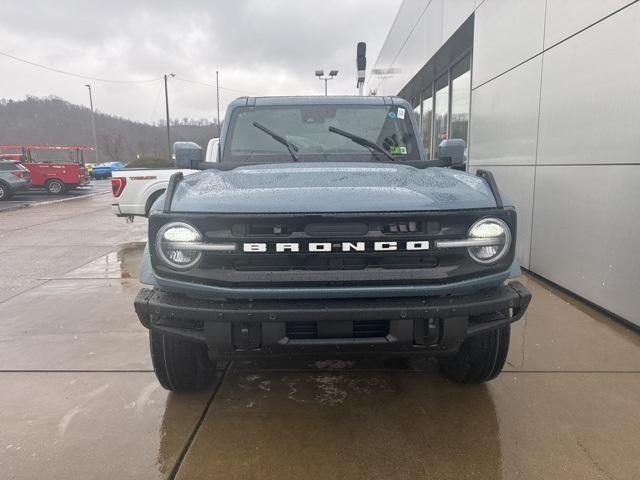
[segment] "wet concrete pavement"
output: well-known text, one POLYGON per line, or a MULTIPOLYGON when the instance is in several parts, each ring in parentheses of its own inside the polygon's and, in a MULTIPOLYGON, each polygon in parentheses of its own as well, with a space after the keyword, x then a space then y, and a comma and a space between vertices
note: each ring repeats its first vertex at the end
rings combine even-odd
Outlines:
POLYGON ((0 202, 0 211, 7 210, 12 210, 18 208, 23 208, 40 204, 47 202, 62 202, 106 192, 111 192, 111 185, 110 178, 106 180, 93 180, 90 186, 78 188, 67 192, 61 195, 55 195, 49 194, 44 188, 34 188, 24 192, 17 192, 11 199, 0 202))
POLYGON ((146 221, 136 221, 131 225, 111 214, 110 207, 110 196, 105 194, 93 197, 17 210, 0 212, 0 258, 2 262, 2 268, 0 276, 0 301, 4 300, 84 265, 118 249, 123 242, 145 241, 146 236, 146 221))
POLYGON ((147 336, 133 312, 132 303, 139 286, 136 276, 147 223, 143 220, 128 224, 110 214, 108 195, 0 214, 0 455, 0 479, 243 478, 342 478, 347 479, 460 478, 499 479, 534 478, 638 478, 640 467, 640 336, 574 299, 530 277, 523 278, 535 296, 526 317, 514 325, 506 372, 487 385, 466 387, 453 384, 438 376, 434 362, 421 360, 357 361, 301 361, 237 362, 220 369, 219 380, 207 393, 171 395, 158 385, 150 368, 147 336))

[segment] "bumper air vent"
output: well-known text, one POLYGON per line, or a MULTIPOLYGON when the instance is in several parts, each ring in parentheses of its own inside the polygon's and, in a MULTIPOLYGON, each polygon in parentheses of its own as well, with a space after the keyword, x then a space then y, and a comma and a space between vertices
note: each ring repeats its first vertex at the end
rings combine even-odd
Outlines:
POLYGON ((386 337, 389 333, 389 321, 353 321, 353 338, 379 337, 386 337))
POLYGON ((326 338, 359 338, 386 337, 389 333, 389 321, 354 321, 352 324, 352 334, 348 335, 342 334, 324 335, 320 336, 318 333, 318 326, 317 322, 311 321, 288 321, 286 324, 286 335, 289 339, 294 340, 326 338))
POLYGON ((286 336, 290 339, 294 340, 301 339, 314 339, 318 337, 317 326, 317 322, 313 321, 290 321, 286 323, 286 336))

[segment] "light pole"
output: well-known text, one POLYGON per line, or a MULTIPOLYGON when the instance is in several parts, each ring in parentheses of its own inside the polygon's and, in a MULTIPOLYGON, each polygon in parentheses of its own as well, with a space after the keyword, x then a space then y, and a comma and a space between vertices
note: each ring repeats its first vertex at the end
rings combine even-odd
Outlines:
POLYGON ((315 76, 320 80, 324 80, 325 84, 325 96, 329 95, 328 94, 328 90, 327 87, 328 81, 333 79, 338 74, 338 70, 331 70, 328 77, 324 77, 324 70, 316 70, 315 72, 315 76))
POLYGON ((94 145, 95 155, 95 160, 96 164, 100 164, 99 158, 99 154, 97 144, 97 139, 95 121, 93 104, 92 99, 92 92, 90 83, 83 85, 88 88, 90 102, 91 114, 92 125, 94 145))
POLYGON ((219 138, 220 136, 220 109, 219 88, 219 73, 220 72, 216 71, 216 91, 217 113, 217 134, 219 138))
POLYGON ((359 42, 357 45, 357 59, 356 63, 357 67, 357 87, 359 91, 359 96, 363 96, 363 88, 365 80, 366 62, 366 42, 359 42))
POLYGON ((171 73, 169 74, 164 74, 165 101, 166 107, 166 122, 167 134, 168 148, 169 160, 173 159, 172 158, 171 138, 170 133, 170 122, 169 107, 168 92, 167 83, 168 77, 175 77, 175 73, 171 73))

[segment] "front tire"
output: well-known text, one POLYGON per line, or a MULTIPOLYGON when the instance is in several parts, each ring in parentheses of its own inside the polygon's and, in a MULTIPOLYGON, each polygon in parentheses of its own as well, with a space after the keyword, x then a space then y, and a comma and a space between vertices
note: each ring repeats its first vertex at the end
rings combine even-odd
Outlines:
POLYGON ((470 384, 486 382, 495 378, 500 374, 507 358, 510 338, 510 324, 505 327, 468 338, 463 342, 457 354, 452 357, 444 357, 440 359, 440 369, 446 377, 458 383, 470 384))
POLYGON ((0 182, 0 201, 4 200, 8 200, 13 194, 13 193, 10 188, 6 185, 0 182))
POLYGON ((200 390, 212 385, 216 372, 216 363, 210 360, 208 356, 208 350, 206 345, 181 339, 150 330, 149 332, 150 348, 153 367, 158 380, 165 389, 176 392, 200 390))
POLYGON ((54 180, 49 180, 46 185, 46 190, 47 188, 48 193, 56 195, 61 194, 65 191, 65 187, 63 183, 59 180, 53 179, 54 180))

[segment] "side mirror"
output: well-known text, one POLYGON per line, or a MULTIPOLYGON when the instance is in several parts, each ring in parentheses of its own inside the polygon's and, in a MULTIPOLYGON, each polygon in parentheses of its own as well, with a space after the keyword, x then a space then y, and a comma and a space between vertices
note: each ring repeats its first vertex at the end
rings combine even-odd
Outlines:
POLYGON ((212 138, 208 143, 205 157, 205 162, 208 164, 213 163, 217 163, 219 160, 218 156, 219 154, 219 138, 212 138))
POLYGON ((201 164, 203 160, 203 149, 195 143, 191 142, 175 142, 173 147, 175 162, 175 166, 178 168, 193 169, 201 169, 201 164))
POLYGON ((464 170, 465 160, 465 141, 457 138, 443 140, 438 146, 438 159, 442 161, 448 161, 452 169, 464 170))

